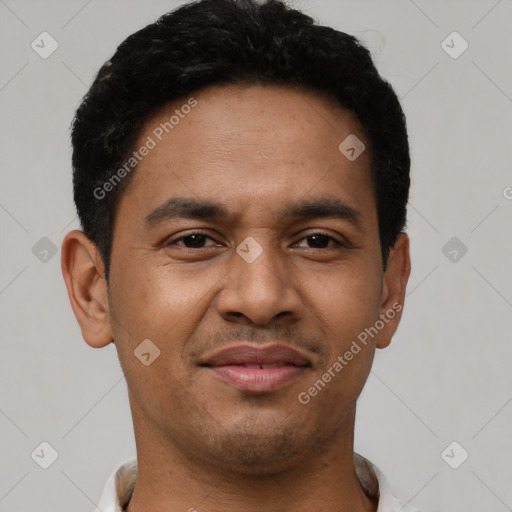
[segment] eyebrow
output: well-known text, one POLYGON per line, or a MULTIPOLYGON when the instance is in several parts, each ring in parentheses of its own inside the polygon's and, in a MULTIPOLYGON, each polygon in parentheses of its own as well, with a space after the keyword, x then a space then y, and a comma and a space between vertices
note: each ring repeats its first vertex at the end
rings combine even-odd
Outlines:
MULTIPOLYGON (((224 203, 207 200, 201 200, 190 198, 170 198, 156 208, 145 217, 145 227, 148 231, 169 220, 178 219, 186 219, 215 221, 228 219, 230 215, 224 203)), ((338 198, 319 198, 321 199, 304 200, 294 203, 287 203, 276 216, 281 219, 298 220, 310 220, 324 218, 331 218, 347 221, 360 230, 361 212, 348 205, 338 198)))

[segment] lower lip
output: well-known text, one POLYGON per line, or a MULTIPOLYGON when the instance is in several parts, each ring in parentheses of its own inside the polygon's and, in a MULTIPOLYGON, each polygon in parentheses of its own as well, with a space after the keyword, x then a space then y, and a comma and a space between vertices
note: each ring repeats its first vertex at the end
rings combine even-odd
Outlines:
POLYGON ((265 392, 274 391, 287 385, 299 377, 304 371, 306 367, 300 367, 292 365, 265 369, 253 369, 240 365, 225 365, 227 366, 210 367, 222 380, 235 387, 243 391, 258 392, 265 392))

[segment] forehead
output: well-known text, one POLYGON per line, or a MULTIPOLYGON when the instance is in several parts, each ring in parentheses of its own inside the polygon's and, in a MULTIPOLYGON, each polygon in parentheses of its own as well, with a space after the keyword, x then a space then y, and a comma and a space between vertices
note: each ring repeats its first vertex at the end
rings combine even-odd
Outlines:
MULTIPOLYGON (((329 98, 315 92, 281 86, 235 85, 209 87, 179 101, 162 108, 146 122, 136 145, 136 149, 147 145, 153 147, 138 163, 133 179, 121 199, 119 210, 128 203, 144 217, 153 209, 171 197, 190 197, 220 200, 238 210, 263 215, 273 203, 278 207, 285 201, 317 196, 337 196, 348 204, 353 203, 359 194, 358 202, 374 199, 370 176, 370 155, 367 149, 354 161, 349 160, 339 149, 340 144, 349 137, 356 137, 368 147, 361 127, 356 117, 329 98)), ((359 206, 372 208, 371 204, 359 206)))

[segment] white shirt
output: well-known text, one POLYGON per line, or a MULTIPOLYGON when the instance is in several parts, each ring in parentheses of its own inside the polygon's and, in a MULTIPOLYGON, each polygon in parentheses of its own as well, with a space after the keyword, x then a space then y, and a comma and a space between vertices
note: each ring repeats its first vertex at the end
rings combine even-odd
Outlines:
MULTIPOLYGON (((393 496, 388 483, 381 471, 367 459, 354 452, 355 470, 364 491, 369 497, 376 499, 380 492, 377 512, 420 512, 417 508, 407 505, 393 496)), ((131 498, 134 489, 137 472, 137 463, 136 458, 131 458, 120 464, 109 478, 106 484, 98 507, 95 512, 122 512, 131 498)))

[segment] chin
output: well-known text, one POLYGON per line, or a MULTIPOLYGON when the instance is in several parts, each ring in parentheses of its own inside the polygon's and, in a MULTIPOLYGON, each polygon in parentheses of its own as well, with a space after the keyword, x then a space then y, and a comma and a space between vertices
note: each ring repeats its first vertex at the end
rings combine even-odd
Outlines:
POLYGON ((233 425, 227 425, 228 431, 218 432, 213 438, 209 436, 206 440, 211 442, 204 448, 207 453, 203 454, 218 466, 226 473, 246 474, 248 476, 271 476, 284 471, 288 471, 296 465, 299 459, 303 458, 309 445, 315 444, 313 439, 307 440, 299 434, 299 426, 295 425, 282 426, 276 423, 259 428, 253 423, 244 428, 238 427, 233 429, 233 425))

